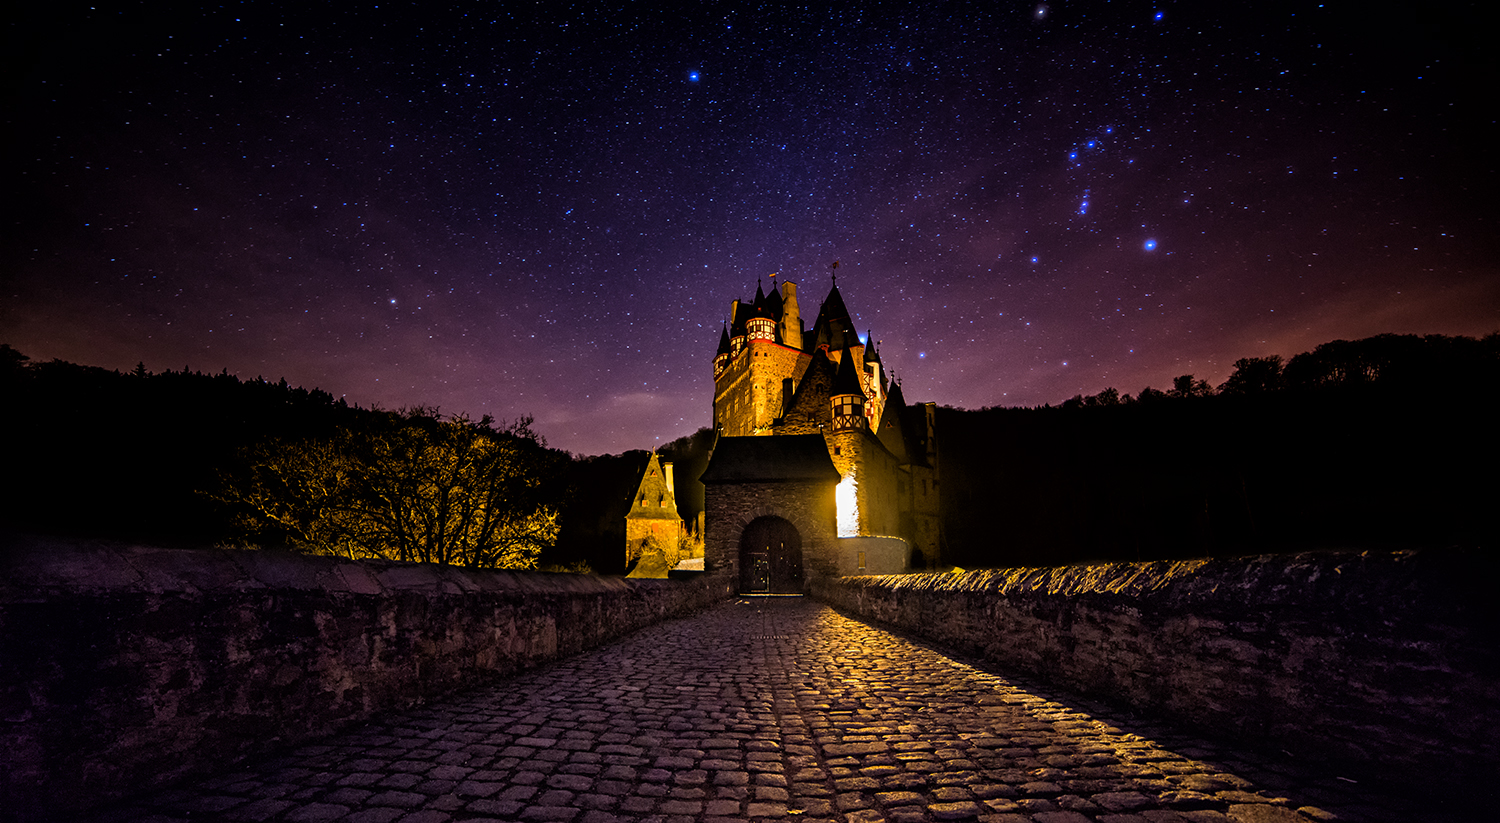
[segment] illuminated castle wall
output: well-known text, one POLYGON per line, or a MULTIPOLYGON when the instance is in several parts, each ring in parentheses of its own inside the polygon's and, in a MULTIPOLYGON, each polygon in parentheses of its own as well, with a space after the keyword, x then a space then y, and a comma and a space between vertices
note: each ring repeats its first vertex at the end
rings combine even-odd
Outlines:
POLYGON ((713 421, 722 437, 821 434, 841 479, 837 491, 838 536, 902 537, 919 553, 917 562, 931 564, 940 557, 941 540, 936 479, 937 455, 932 404, 906 406, 899 385, 891 381, 884 368, 872 334, 861 341, 836 283, 822 302, 810 331, 805 328, 796 284, 787 282, 767 293, 758 285, 754 301, 733 300, 714 360, 713 421))

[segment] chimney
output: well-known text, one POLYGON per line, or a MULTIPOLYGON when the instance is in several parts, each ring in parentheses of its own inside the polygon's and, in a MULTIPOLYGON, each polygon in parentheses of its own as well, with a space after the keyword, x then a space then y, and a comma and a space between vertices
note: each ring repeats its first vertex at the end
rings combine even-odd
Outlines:
POLYGON ((661 464, 668 494, 672 496, 675 501, 674 475, 673 468, 673 463, 664 461, 661 464))

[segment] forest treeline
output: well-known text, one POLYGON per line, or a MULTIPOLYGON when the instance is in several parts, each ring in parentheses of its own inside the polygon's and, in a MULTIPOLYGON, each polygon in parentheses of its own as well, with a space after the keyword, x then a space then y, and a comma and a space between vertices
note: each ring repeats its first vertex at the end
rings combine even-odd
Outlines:
POLYGON ((1326 548, 1404 548, 1473 545, 1495 547, 1500 483, 1500 333, 1475 338, 1387 334, 1356 341, 1336 340, 1284 361, 1278 356, 1240 359, 1229 378, 1216 388, 1191 375, 1180 375, 1164 390, 1145 388, 1133 396, 1112 389, 1037 408, 939 409, 940 485, 948 562, 965 567, 1060 564, 1090 560, 1132 560, 1326 548))
POLYGON ((124 539, 183 546, 226 545, 278 548, 359 558, 384 558, 485 567, 536 568, 556 549, 562 511, 568 499, 568 454, 547 448, 525 418, 499 427, 489 418, 444 417, 428 407, 397 411, 359 408, 320 390, 187 370, 149 373, 142 364, 129 374, 59 361, 33 362, 9 346, 0 346, 0 411, 7 434, 3 526, 8 530, 124 539))
MULTIPOLYGON (((1482 338, 1394 335, 1328 343, 1285 361, 1277 357, 1243 358, 1220 387, 1184 374, 1164 388, 1073 397, 1058 406, 938 410, 939 473, 945 541, 942 562, 967 567, 1052 564, 1101 559, 1143 559, 1331 547, 1407 547, 1495 543, 1500 456, 1500 333, 1482 338)), ((0 529, 142 541, 175 546, 235 545, 468 565, 625 573, 624 520, 649 452, 579 457, 548 447, 526 418, 509 423, 444 416, 429 408, 395 411, 359 408, 320 390, 188 370, 126 373, 59 361, 35 362, 0 344, 0 417, 7 433, 0 529)), ((674 462, 679 514, 692 525, 703 508, 702 474, 715 437, 703 429, 657 449, 663 460, 674 462)))

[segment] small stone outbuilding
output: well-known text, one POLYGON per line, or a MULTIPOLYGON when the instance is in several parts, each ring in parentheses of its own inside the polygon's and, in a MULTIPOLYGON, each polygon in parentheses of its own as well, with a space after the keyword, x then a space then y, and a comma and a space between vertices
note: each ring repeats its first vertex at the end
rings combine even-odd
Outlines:
POLYGON ((652 451, 641 475, 641 479, 631 503, 631 508, 625 517, 626 555, 627 566, 634 564, 629 577, 666 577, 670 568, 678 562, 680 545, 686 533, 676 505, 676 494, 672 463, 660 460, 656 453, 652 451))

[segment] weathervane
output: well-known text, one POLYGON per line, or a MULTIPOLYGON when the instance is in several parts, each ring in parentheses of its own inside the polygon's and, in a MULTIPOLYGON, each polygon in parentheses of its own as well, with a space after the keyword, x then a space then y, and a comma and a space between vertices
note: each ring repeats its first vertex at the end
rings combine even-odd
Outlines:
POLYGON ((839 262, 836 259, 830 266, 831 273, 831 277, 835 286, 836 286, 836 278, 837 270, 839 266, 839 262))

